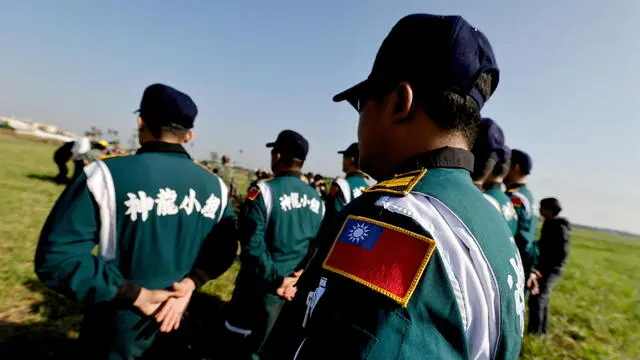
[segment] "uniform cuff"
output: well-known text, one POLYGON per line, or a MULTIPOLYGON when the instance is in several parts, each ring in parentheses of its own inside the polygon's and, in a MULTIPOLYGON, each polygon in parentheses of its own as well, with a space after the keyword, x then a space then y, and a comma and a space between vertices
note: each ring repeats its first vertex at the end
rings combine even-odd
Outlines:
POLYGON ((116 300, 128 303, 129 304, 133 304, 138 297, 141 291, 141 287, 138 285, 128 280, 124 280, 118 289, 116 296, 116 300))
POLYGON ((192 269, 188 275, 186 276, 189 278, 193 281, 196 287, 196 289, 198 289, 208 282, 211 278, 205 271, 198 269, 192 269))

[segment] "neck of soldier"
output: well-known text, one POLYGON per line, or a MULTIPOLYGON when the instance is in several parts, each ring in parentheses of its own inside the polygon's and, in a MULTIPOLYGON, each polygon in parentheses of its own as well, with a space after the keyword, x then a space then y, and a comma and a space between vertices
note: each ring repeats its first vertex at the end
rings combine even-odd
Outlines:
POLYGON ((347 173, 347 175, 352 173, 361 172, 358 168, 352 165, 347 165, 349 166, 344 166, 343 170, 346 175, 347 173))
POLYGON ((185 143, 185 139, 181 139, 169 134, 162 134, 158 137, 153 136, 150 132, 144 131, 140 133, 139 140, 141 145, 152 142, 159 142, 173 144, 177 144, 181 145, 185 143))
POLYGON ((490 176, 486 179, 486 183, 503 183, 504 181, 504 176, 490 176))
POLYGON ((459 148, 465 150, 469 150, 469 146, 462 133, 455 131, 446 131, 439 128, 431 121, 426 121, 417 129, 406 132, 406 134, 390 148, 394 150, 386 154, 388 158, 384 163, 392 165, 388 168, 380 169, 379 174, 375 174, 365 170, 365 172, 377 179, 388 179, 394 176, 396 169, 405 161, 424 153, 446 147, 459 148), (429 134, 428 138, 423 134, 429 134))
POLYGON ((301 172, 302 168, 299 166, 292 165, 290 166, 286 166, 282 164, 278 163, 276 163, 273 168, 272 170, 273 170, 275 174, 289 172, 301 172))
POLYGON ((516 184, 526 184, 526 179, 527 177, 523 175, 516 175, 518 176, 514 176, 506 178, 504 182, 506 186, 510 186, 516 184))

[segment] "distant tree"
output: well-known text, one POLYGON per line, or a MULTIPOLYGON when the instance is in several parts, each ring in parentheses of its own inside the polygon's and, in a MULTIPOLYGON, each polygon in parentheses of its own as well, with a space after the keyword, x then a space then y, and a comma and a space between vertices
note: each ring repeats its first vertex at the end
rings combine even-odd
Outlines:
POLYGON ((96 138, 101 138, 103 134, 103 132, 100 128, 93 126, 92 125, 89 131, 90 132, 94 134, 96 138))
POLYGON ((134 151, 138 149, 139 147, 138 130, 137 128, 133 130, 133 134, 131 136, 129 140, 129 147, 131 151, 134 151))
POLYGON ((211 152, 210 154, 211 162, 214 163, 219 163, 220 157, 219 159, 219 154, 216 152, 211 152))

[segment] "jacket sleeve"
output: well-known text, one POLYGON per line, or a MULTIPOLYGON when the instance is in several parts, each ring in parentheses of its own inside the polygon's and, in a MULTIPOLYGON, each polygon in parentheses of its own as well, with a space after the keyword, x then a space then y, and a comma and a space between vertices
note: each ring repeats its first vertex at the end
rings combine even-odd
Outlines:
POLYGON ((132 304, 141 290, 138 286, 124 279, 118 269, 101 258, 92 254, 92 250, 98 244, 99 220, 97 205, 88 188, 86 175, 84 173, 66 189, 57 201, 46 221, 41 233, 35 256, 35 270, 40 280, 48 287, 64 295, 84 303, 91 303, 107 302, 120 297, 132 304))
POLYGON ((326 209, 325 218, 330 218, 334 216, 342 210, 346 205, 346 201, 344 196, 338 184, 334 181, 331 187, 329 192, 325 198, 325 207, 326 209))
POLYGON ((215 225, 207 236, 200 250, 193 268, 188 276, 193 280, 197 289, 209 281, 218 277, 228 270, 237 256, 238 247, 236 218, 231 205, 230 201, 224 211, 223 216, 219 223, 215 225))
POLYGON ((267 229, 266 216, 266 208, 261 194, 252 200, 248 199, 245 203, 239 219, 239 232, 242 249, 241 254, 242 265, 254 271, 255 275, 265 283, 270 288, 279 286, 282 282, 283 276, 279 275, 267 246, 266 241, 266 233, 267 229))

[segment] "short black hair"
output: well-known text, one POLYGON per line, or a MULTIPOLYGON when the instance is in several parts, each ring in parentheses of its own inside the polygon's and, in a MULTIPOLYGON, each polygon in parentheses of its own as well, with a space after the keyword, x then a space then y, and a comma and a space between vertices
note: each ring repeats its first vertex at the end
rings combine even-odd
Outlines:
POLYGON ((492 176, 499 177, 505 177, 509 171, 509 167, 510 168, 508 163, 496 163, 491 174, 492 176))
POLYGON ((492 172, 495 167, 496 163, 495 159, 487 157, 488 158, 482 159, 478 158, 474 159, 474 167, 473 171, 471 175, 473 181, 477 181, 482 180, 489 176, 492 172))
POLYGON ((548 209, 552 211, 553 216, 557 216, 562 210, 562 208, 558 199, 552 197, 550 198, 545 198, 540 201, 540 208, 543 208, 548 209))
POLYGON ((160 125, 153 123, 145 123, 145 124, 151 133, 155 138, 159 138, 163 135, 171 135, 177 138, 182 138, 186 137, 190 130, 179 126, 173 125, 160 125))
POLYGON ((287 154, 281 154, 281 158, 277 162, 287 167, 294 167, 294 166, 298 167, 302 167, 305 161, 287 154))
MULTIPOLYGON (((423 91, 419 86, 417 89, 419 101, 425 111, 431 118, 435 122, 437 126, 444 130, 450 130, 462 133, 470 148, 475 141, 477 134, 481 118, 480 107, 472 97, 468 95, 464 96, 451 91, 446 91, 439 93, 423 91)), ((479 89, 483 97, 488 100, 492 93, 493 75, 491 72, 484 72, 478 78, 476 82, 475 87, 479 89)))

